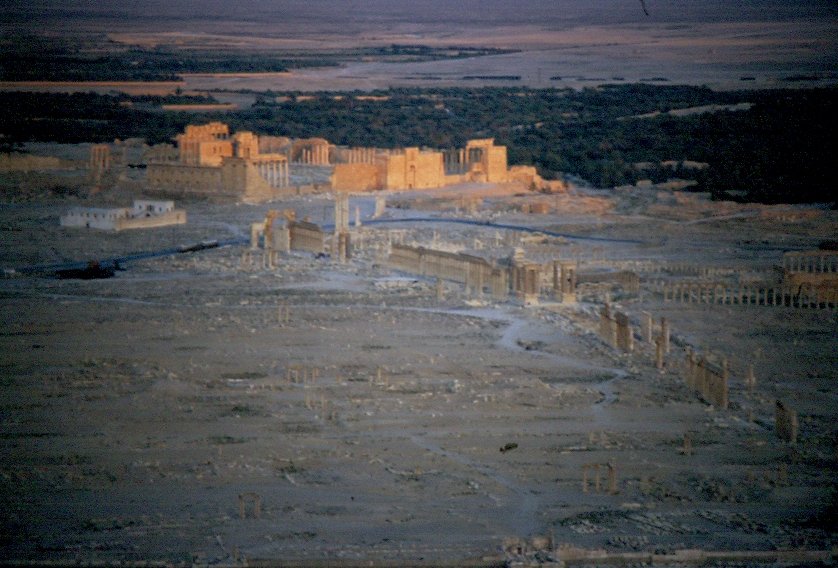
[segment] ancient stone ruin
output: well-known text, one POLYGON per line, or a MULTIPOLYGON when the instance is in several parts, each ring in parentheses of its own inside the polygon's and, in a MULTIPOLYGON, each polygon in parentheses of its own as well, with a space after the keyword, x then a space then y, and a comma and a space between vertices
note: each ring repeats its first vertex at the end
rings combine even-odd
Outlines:
POLYGON ((289 187, 289 170, 288 159, 285 155, 260 153, 258 137, 249 132, 241 132, 231 135, 228 125, 217 122, 207 124, 187 126, 185 132, 177 137, 177 155, 166 155, 161 152, 154 155, 148 164, 147 171, 148 188, 149 192, 196 197, 226 201, 261 202, 281 196, 281 189, 289 187))

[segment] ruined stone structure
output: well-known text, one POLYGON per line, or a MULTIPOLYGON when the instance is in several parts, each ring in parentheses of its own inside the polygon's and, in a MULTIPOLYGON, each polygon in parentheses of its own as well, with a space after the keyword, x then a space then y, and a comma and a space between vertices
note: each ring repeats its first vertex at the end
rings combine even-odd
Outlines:
POLYGON ((495 183, 502 183, 509 180, 509 172, 507 166, 507 150, 505 146, 494 146, 494 139, 477 139, 468 141, 464 149, 449 151, 445 153, 445 164, 446 172, 453 174, 467 174, 469 181, 495 183))
POLYGON ((685 380, 688 386, 699 393, 711 403, 723 409, 728 408, 728 387, 729 373, 727 359, 722 359, 721 364, 717 365, 711 363, 705 357, 697 355, 692 349, 688 348, 685 359, 685 380))
POLYGON ((425 276, 438 278, 463 284, 467 290, 482 293, 487 284, 495 293, 495 289, 492 285, 493 277, 498 278, 491 263, 480 257, 425 248, 394 244, 391 248, 389 263, 395 269, 425 276))
POLYGON ((814 300, 819 308, 824 304, 828 307, 838 308, 838 251, 817 251, 788 252, 783 255, 783 284, 789 295, 809 298, 814 300))
POLYGON ((247 516, 248 504, 249 504, 252 517, 256 519, 261 519, 261 512, 262 500, 260 495, 254 492, 248 492, 246 493, 239 494, 238 499, 238 506, 240 519, 245 519, 247 516))
POLYGON ((289 157, 291 162, 301 164, 310 165, 329 166, 332 162, 332 150, 333 146, 326 140, 321 138, 299 139, 291 145, 289 157))
MULTIPOLYGON (((518 166, 510 166, 508 173, 508 181, 512 181, 517 182, 529 189, 541 191, 545 193, 562 193, 567 191, 567 184, 561 180, 546 180, 541 177, 534 166, 516 165, 518 166)), ((537 211, 530 211, 534 213, 537 211)))
POLYGON ((289 186, 288 158, 279 154, 261 154, 259 148, 258 137, 251 132, 240 132, 231 136, 227 125, 217 122, 203 125, 189 125, 183 134, 177 136, 178 148, 176 158, 170 153, 158 152, 150 156, 147 173, 149 191, 207 198, 217 200, 234 200, 248 202, 257 202, 269 200, 280 195, 279 189, 289 186))
POLYGON ((305 221, 293 221, 289 223, 290 239, 290 249, 297 250, 319 254, 324 252, 326 248, 325 243, 325 234, 318 225, 305 221))
POLYGON ((633 329, 629 317, 625 314, 621 312, 615 312, 616 332, 616 336, 617 348, 626 353, 631 353, 634 349, 634 340, 633 329))
POLYGON ((333 251, 332 252, 333 258, 337 258, 342 263, 346 262, 350 256, 349 212, 349 202, 347 194, 340 194, 336 196, 335 205, 335 215, 334 232, 332 244, 333 251))
POLYGON ((93 186, 93 193, 97 192, 102 189, 104 179, 109 173, 111 169, 112 163, 110 148, 107 144, 98 144, 91 146, 88 167, 89 179, 93 186))
POLYGON ((628 271, 618 271, 616 272, 609 272, 587 273, 579 274, 577 278, 579 284, 600 283, 613 283, 620 287, 624 292, 631 293, 638 293, 640 286, 640 280, 639 275, 634 272, 628 271))
POLYGON ((553 266, 553 292, 557 300, 563 303, 576 303, 577 270, 577 264, 573 262, 554 261, 553 266))
POLYGON ((777 400, 775 406, 775 425, 777 436, 782 440, 789 443, 794 444, 797 438, 799 428, 797 412, 789 408, 782 402, 777 400))
POLYGON ((390 155, 385 162, 385 175, 384 179, 385 189, 423 189, 439 187, 446 185, 445 173, 443 165, 443 155, 439 152, 422 150, 415 148, 405 148, 401 153, 390 155))
POLYGON ((333 190, 337 192, 342 191, 366 192, 386 189, 385 177, 386 169, 382 163, 348 163, 346 164, 339 164, 335 166, 331 179, 331 185, 333 190))
POLYGON ((601 340, 610 346, 627 353, 633 352, 634 348, 634 330, 629 317, 625 313, 613 311, 610 304, 606 303, 603 307, 600 313, 599 332, 599 336, 601 340))
POLYGON ((584 493, 589 493, 589 482, 593 476, 593 492, 600 493, 604 491, 610 494, 617 494, 617 468, 615 464, 609 462, 605 464, 595 463, 582 464, 583 473, 582 488, 584 493), (607 488, 602 488, 601 477, 601 470, 607 470, 607 488))
POLYGON ((828 251, 817 250, 813 251, 789 252, 784 253, 782 263, 784 271, 791 272, 826 273, 838 273, 838 251, 828 251))
POLYGON ((9 153, 0 153, 0 172, 25 172, 41 170, 49 170, 70 169, 75 167, 74 163, 68 160, 63 160, 57 157, 49 156, 38 156, 29 154, 9 153))
POLYGON ((527 262, 520 253, 511 259, 501 259, 498 264, 474 255, 396 244, 392 244, 389 259, 390 267, 407 272, 464 284, 467 293, 481 295, 487 292, 497 299, 505 299, 511 295, 526 305, 537 304, 540 296, 541 276, 541 264, 527 262))
POLYGON ((641 313, 641 337, 644 342, 650 344, 654 344, 653 329, 653 318, 651 313, 645 311, 641 313))
POLYGON ((598 330, 600 339, 608 345, 614 348, 617 348, 617 326, 615 317, 612 315, 610 303, 606 303, 601 310, 600 315, 599 330, 598 330))
POLYGON ((336 164, 375 164, 379 157, 391 154, 393 150, 370 147, 334 147, 332 151, 333 162, 336 164))
POLYGON ((697 282, 684 282, 669 284, 660 284, 658 288, 665 302, 707 304, 736 305, 778 306, 819 309, 838 309, 838 273, 817 273, 795 272, 785 274, 783 283, 779 285, 770 283, 743 283, 737 284, 697 282))
POLYGON ((510 270, 510 276, 513 292, 517 298, 526 305, 533 305, 538 303, 540 293, 541 271, 541 265, 533 263, 522 261, 516 259, 510 270))
POLYGON ((357 148, 355 153, 349 153, 347 162, 336 165, 331 178, 332 188, 336 191, 362 191, 439 188, 448 185, 471 181, 476 182, 501 183, 509 181, 506 146, 494 146, 494 139, 470 140, 464 149, 442 152, 411 147, 398 151, 385 151, 357 148))
POLYGON ((111 157, 109 145, 104 144, 98 144, 91 146, 90 150, 89 169, 92 174, 101 173, 111 168, 111 157))
POLYGON ((292 141, 290 138, 283 136, 261 135, 258 137, 259 153, 286 153, 291 145, 292 141))

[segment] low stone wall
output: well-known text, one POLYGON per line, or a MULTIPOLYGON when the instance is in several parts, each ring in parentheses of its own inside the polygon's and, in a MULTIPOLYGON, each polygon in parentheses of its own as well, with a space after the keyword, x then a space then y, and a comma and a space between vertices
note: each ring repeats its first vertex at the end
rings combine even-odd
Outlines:
POLYGON ((77 164, 55 157, 49 156, 38 156, 29 154, 9 153, 0 154, 0 172, 49 170, 70 169, 77 167, 77 164))
POLYGON ((186 224, 187 220, 186 212, 182 210, 171 211, 146 217, 125 218, 116 220, 114 228, 117 231, 131 229, 140 229, 153 228, 174 225, 186 224))

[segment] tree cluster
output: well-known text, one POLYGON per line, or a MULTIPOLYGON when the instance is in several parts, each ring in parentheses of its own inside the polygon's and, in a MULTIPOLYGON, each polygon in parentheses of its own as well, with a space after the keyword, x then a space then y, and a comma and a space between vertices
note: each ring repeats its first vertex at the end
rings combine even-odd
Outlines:
POLYGON ((148 103, 148 99, 88 94, 69 95, 20 93, 0 93, 0 125, 7 144, 18 141, 102 142, 116 138, 143 137, 151 143, 171 140, 186 124, 212 120, 224 120, 235 130, 301 138, 319 136, 341 145, 390 148, 421 146, 444 149, 462 147, 468 139, 492 137, 508 147, 510 163, 533 165, 547 178, 575 174, 600 187, 611 187, 649 178, 657 181, 684 175, 699 182, 696 188, 722 198, 743 194, 744 199, 765 202, 835 201, 829 181, 836 134, 828 127, 836 121, 836 88, 724 92, 699 87, 638 85, 608 86, 581 90, 508 88, 393 89, 372 93, 331 93, 260 93, 254 107, 231 113, 173 114, 147 108, 147 104, 127 107, 125 100, 148 103), (744 102, 752 104, 749 110, 720 110, 677 116, 666 111, 711 105, 731 105, 744 102), (703 171, 659 166, 660 162, 687 160, 708 163, 703 171), (381 95, 372 99, 361 95, 381 95))

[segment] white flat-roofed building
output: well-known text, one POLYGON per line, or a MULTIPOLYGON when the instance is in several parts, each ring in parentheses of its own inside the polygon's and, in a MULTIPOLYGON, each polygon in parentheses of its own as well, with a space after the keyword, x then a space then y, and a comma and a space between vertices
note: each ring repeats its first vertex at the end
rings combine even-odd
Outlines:
POLYGON ((64 227, 87 228, 114 231, 130 229, 159 227, 186 223, 186 211, 175 209, 173 201, 143 200, 135 200, 131 208, 84 208, 80 207, 72 208, 60 217, 60 225, 64 227))

